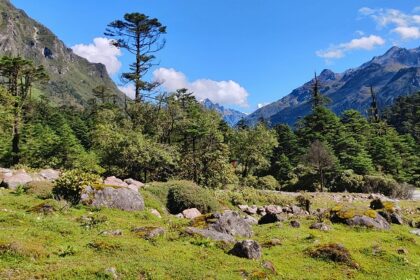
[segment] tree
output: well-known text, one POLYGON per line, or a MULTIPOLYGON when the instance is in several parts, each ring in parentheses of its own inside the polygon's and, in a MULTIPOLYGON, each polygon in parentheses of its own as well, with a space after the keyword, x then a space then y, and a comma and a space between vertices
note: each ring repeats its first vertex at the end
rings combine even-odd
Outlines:
POLYGON ((320 89, 321 91, 321 86, 318 80, 316 73, 315 72, 314 82, 312 86, 312 108, 314 109, 321 106, 325 106, 326 104, 330 102, 330 100, 326 97, 321 94, 320 89))
POLYGON ((155 58, 154 54, 164 47, 165 41, 161 40, 161 36, 166 33, 166 26, 163 26, 156 18, 152 18, 140 13, 128 13, 124 15, 124 19, 111 22, 106 30, 105 35, 111 38, 113 45, 126 50, 135 56, 135 62, 130 65, 130 71, 122 74, 123 81, 134 83, 135 89, 135 100, 138 104, 142 99, 142 91, 149 92, 158 85, 155 83, 144 82, 143 77, 154 64, 153 61, 155 58))
POLYGON ((115 96, 109 93, 109 88, 108 88, 104 85, 100 85, 92 89, 92 92, 95 97, 101 100, 102 104, 109 102, 109 99, 115 96))
POLYGON ((369 118, 372 123, 376 123, 380 121, 379 112, 377 104, 377 100, 375 92, 374 93, 373 88, 374 87, 370 86, 371 100, 371 102, 369 110, 369 118))
POLYGON ((19 57, 5 57, 0 58, 0 75, 2 79, 2 83, 14 98, 14 114, 12 140, 12 163, 15 164, 19 163, 20 143, 20 130, 22 114, 22 110, 27 100, 31 95, 31 90, 33 83, 47 80, 48 78, 43 66, 34 66, 32 62, 19 57))
POLYGON ((327 146, 318 140, 315 140, 310 146, 305 157, 305 162, 315 168, 319 176, 320 180, 321 187, 321 191, 323 191, 325 186, 325 172, 329 170, 333 167, 335 162, 335 158, 333 154, 327 146))

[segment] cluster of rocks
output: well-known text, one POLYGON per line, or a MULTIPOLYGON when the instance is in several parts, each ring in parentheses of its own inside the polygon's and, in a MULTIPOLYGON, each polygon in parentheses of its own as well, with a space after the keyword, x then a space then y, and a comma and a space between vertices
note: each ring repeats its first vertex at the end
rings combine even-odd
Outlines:
POLYGON ((0 186, 13 190, 16 190, 20 186, 26 186, 32 182, 40 182, 45 181, 52 182, 58 179, 60 175, 59 171, 51 169, 43 169, 37 172, 33 173, 29 173, 23 169, 15 170, 0 168, 0 186))

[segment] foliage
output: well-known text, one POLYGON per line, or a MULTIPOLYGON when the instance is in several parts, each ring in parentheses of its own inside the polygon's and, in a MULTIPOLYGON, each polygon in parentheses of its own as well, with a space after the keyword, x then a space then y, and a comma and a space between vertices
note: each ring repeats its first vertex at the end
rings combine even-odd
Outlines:
POLYGON ((279 183, 273 176, 269 175, 266 176, 258 178, 258 182, 257 183, 256 188, 266 190, 277 190, 279 187, 279 183))
POLYGON ((181 212, 186 209, 192 208, 196 208, 202 213, 208 213, 216 210, 219 208, 217 202, 208 190, 202 188, 198 186, 192 182, 186 181, 172 181, 169 188, 168 195, 167 208, 171 213, 176 214, 181 212))

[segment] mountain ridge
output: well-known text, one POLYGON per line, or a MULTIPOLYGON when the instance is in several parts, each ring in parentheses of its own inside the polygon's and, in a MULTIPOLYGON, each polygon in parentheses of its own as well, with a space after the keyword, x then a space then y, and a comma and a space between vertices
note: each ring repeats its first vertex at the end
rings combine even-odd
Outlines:
POLYGON ((206 98, 200 102, 205 108, 216 111, 223 119, 228 125, 232 127, 236 125, 240 120, 246 117, 246 114, 239 111, 233 109, 227 108, 217 103, 212 102, 210 99, 206 98))

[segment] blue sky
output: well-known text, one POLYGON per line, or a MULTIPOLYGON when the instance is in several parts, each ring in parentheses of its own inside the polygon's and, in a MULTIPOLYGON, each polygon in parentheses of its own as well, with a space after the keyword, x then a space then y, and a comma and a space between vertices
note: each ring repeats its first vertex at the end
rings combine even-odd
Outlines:
POLYGON ((157 18, 168 27, 166 47, 157 55, 160 65, 147 78, 164 81, 164 86, 170 90, 179 86, 185 86, 196 92, 198 98, 209 97, 215 101, 245 112, 253 112, 259 105, 277 100, 313 77, 313 72, 329 68, 338 73, 357 66, 377 55, 381 55, 393 45, 411 48, 420 46, 420 2, 409 0, 376 1, 357 0, 347 1, 325 0, 316 1, 304 0, 120 0, 116 1, 98 0, 76 0, 68 1, 46 0, 41 1, 12 0, 12 3, 49 28, 70 47, 78 45, 77 51, 92 60, 103 60, 118 84, 118 74, 126 68, 130 61, 129 55, 107 47, 106 41, 100 39, 108 23, 123 16, 127 12, 140 12, 157 18))

